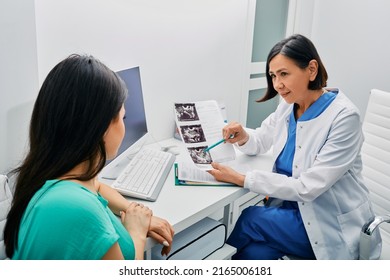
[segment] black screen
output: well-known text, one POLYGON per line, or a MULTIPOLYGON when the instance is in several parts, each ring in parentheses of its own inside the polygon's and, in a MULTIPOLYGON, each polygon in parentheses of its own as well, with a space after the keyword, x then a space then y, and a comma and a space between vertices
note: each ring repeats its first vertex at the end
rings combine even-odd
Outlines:
POLYGON ((122 143, 118 151, 118 156, 126 150, 143 136, 147 133, 147 126, 144 105, 142 89, 140 75, 140 71, 139 67, 134 67, 126 70, 118 71, 117 74, 122 78, 126 85, 128 90, 128 96, 125 102, 125 115, 126 117, 124 121, 126 130, 124 138, 122 143))

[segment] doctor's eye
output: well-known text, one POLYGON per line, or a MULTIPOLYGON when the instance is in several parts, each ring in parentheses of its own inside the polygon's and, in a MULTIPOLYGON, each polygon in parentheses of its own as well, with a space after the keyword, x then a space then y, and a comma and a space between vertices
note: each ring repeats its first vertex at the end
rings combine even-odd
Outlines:
POLYGON ((279 74, 283 77, 288 75, 288 73, 286 72, 282 72, 279 74))

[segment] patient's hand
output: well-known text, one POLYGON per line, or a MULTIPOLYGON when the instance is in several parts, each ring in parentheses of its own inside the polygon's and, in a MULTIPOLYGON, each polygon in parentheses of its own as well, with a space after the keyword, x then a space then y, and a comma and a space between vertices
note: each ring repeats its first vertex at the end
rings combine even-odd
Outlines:
POLYGON ((150 228, 151 220, 153 214, 151 210, 147 207, 142 204, 134 202, 131 202, 125 210, 120 212, 121 217, 121 221, 124 226, 129 233, 134 243, 135 249, 136 259, 143 259, 143 253, 145 249, 146 240, 148 229, 150 228))
POLYGON ((152 216, 151 221, 148 232, 148 236, 154 239, 161 244, 165 245, 164 246, 161 252, 162 255, 168 255, 171 249, 174 234, 174 230, 172 226, 165 220, 161 218, 154 216, 152 216))

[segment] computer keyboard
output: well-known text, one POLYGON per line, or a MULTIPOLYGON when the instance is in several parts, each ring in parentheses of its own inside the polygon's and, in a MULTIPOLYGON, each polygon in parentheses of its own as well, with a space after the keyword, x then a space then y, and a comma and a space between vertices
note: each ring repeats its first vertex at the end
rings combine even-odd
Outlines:
POLYGON ((154 201, 156 200, 175 160, 175 156, 171 153, 149 148, 142 148, 134 157, 131 161, 121 173, 112 185, 119 192, 124 195, 145 200, 154 201))

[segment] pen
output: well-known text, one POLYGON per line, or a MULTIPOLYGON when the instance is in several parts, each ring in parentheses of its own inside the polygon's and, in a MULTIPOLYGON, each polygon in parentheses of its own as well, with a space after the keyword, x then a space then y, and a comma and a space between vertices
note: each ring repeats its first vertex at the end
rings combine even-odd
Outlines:
MULTIPOLYGON (((221 139, 221 140, 211 145, 204 150, 206 152, 222 143, 225 142, 225 139, 221 139)), ((230 139, 234 138, 234 134, 232 134, 229 136, 229 140, 230 139)))

